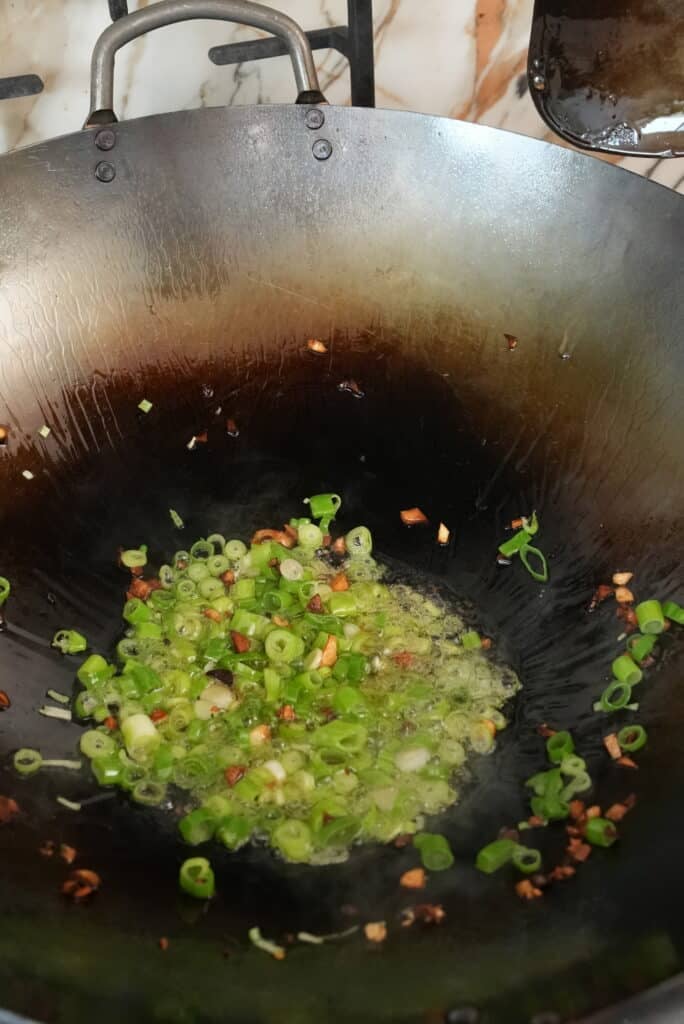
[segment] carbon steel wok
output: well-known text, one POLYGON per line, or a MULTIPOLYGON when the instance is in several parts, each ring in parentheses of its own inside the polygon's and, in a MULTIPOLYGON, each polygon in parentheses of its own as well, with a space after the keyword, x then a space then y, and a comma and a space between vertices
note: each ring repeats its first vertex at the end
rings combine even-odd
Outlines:
MULTIPOLYGON (((684 940, 681 643, 675 636, 639 696, 650 747, 630 778, 610 765, 600 742, 607 723, 590 709, 605 683, 619 628, 613 609, 587 614, 590 593, 618 566, 632 569, 640 596, 682 597, 684 205, 663 188, 584 156, 517 136, 434 117, 323 105, 305 38, 289 20, 248 3, 217 1, 150 6, 107 30, 96 49, 91 127, 0 160, 0 420, 10 431, 0 455, 1 571, 14 583, 0 646, 0 677, 13 706, 0 717, 0 792, 17 798, 23 815, 2 829, 0 972, 2 1005, 37 1021, 310 1022, 437 1021, 448 1008, 480 1007, 483 1021, 519 1024, 548 1009, 572 1020, 649 988, 680 971, 684 940), (46 772, 22 782, 10 770, 11 753, 28 744, 54 757, 73 755, 80 726, 46 721, 36 713, 48 686, 70 691, 75 665, 48 648, 52 633, 65 626, 83 630, 96 650, 109 650, 116 639, 125 578, 115 566, 117 546, 146 540, 159 558, 179 546, 167 509, 180 510, 189 535, 240 534, 298 513, 303 495, 330 488, 344 495, 343 527, 363 520, 377 534, 377 547, 473 601, 525 684, 495 756, 476 762, 459 806, 436 823, 451 839, 458 866, 436 878, 429 894, 449 915, 440 928, 401 929, 397 914, 408 902, 396 879, 415 859, 409 849, 361 847, 344 866, 288 867, 262 849, 230 854, 211 848, 220 893, 208 908, 187 907, 175 889, 182 857, 173 815, 141 809, 118 797, 71 812, 56 804, 56 795, 79 800, 98 792, 88 774, 46 772), (114 49, 127 38, 183 15, 237 19, 283 35, 293 55, 300 102, 292 106, 195 110, 115 123, 111 87, 114 49), (508 878, 478 876, 471 865, 477 847, 526 813, 522 780, 543 765, 539 721, 573 729, 602 803, 635 791, 640 799, 618 844, 532 906, 519 903, 508 878), (273 938, 302 928, 319 933, 384 918, 391 936, 381 949, 357 937, 334 946, 297 948, 280 964, 247 946, 246 930, 255 924, 273 938), (542 589, 517 567, 498 568, 493 557, 507 519, 536 507, 552 577, 542 589), (58 894, 65 867, 37 855, 46 838, 70 843, 103 878, 103 889, 89 906, 65 905, 58 894), (403 530, 397 510, 416 504, 454 531, 449 552, 437 550, 432 533, 403 530), (358 400, 337 385, 353 377, 365 394, 358 400), (327 341, 324 357, 306 350, 311 337, 327 341), (206 428, 209 442, 188 450, 188 439, 206 428), (240 437, 226 434, 225 416, 236 419, 240 437), (155 403, 147 416, 136 409, 142 397, 155 403), (510 352, 503 332, 520 339, 510 352)), ((679 1019, 681 983, 676 980, 638 1004, 639 1019, 679 1019)), ((628 1019, 617 1009, 600 1020, 628 1019)))

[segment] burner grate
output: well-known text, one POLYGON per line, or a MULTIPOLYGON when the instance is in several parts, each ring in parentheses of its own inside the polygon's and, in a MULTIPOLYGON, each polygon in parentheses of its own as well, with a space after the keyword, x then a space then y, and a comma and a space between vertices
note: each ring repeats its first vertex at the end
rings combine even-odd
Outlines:
MULTIPOLYGON (((349 61, 351 84, 351 101, 353 106, 370 107, 375 106, 372 0, 347 0, 348 25, 313 30, 306 33, 313 50, 331 48, 342 54, 349 61)), ((288 52, 281 41, 273 37, 212 47, 209 51, 209 58, 215 65, 227 65, 284 55, 288 52)))
POLYGON ((44 84, 41 78, 35 74, 27 74, 23 75, 0 78, 0 100, 24 97, 38 94, 43 90, 44 84))

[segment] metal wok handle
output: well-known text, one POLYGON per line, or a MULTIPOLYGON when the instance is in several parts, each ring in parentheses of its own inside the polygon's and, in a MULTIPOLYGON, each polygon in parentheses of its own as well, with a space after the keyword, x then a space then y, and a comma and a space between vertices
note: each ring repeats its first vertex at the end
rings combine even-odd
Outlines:
POLYGON ((94 48, 91 63, 91 110, 84 127, 113 123, 117 121, 113 108, 114 66, 116 53, 123 45, 152 30, 179 22, 196 19, 217 20, 240 23, 266 31, 280 38, 289 51, 298 91, 297 102, 316 103, 325 102, 319 88, 318 79, 309 42, 304 32, 295 21, 283 13, 249 0, 163 0, 121 18, 109 26, 99 37, 94 48))

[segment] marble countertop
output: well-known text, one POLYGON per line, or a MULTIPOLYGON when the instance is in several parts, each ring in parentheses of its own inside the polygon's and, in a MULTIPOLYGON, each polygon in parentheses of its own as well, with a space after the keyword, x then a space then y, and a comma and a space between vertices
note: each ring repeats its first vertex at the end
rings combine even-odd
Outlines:
MULTIPOLYGON (((499 127, 555 142, 559 141, 539 118, 528 92, 525 70, 533 0, 374 0, 374 22, 377 105, 443 115, 499 127)), ((35 96, 0 103, 0 153, 79 129, 88 111, 89 60, 93 44, 110 20, 107 0, 4 0, 0 13, 0 76, 37 72, 46 84, 44 92, 35 96)), ((250 29, 213 22, 197 21, 161 29, 128 45, 116 58, 116 109, 120 119, 176 109, 226 104, 285 102, 293 100, 294 87, 289 60, 284 57, 229 67, 215 67, 206 56, 210 45, 253 38, 259 34, 250 29)), ((307 29, 346 23, 346 0, 282 0, 278 5, 307 29)), ((334 51, 318 51, 315 55, 323 90, 330 103, 345 104, 351 100, 346 60, 334 51)), ((684 194, 684 159, 608 158, 684 194)), ((146 0, 128 0, 131 11, 146 5, 146 0)))

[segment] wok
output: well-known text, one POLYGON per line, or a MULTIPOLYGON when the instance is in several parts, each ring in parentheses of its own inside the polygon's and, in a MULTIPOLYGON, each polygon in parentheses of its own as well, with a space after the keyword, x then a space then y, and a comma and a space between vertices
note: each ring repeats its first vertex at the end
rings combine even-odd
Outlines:
MULTIPOLYGON (((676 635, 638 694, 650 744, 632 776, 610 765, 600 742, 609 722, 593 712, 621 631, 612 608, 587 613, 592 590, 618 567, 633 570, 638 595, 682 598, 682 354, 684 205, 679 197, 634 175, 560 148, 482 127, 402 112, 328 107, 321 101, 310 55, 296 25, 243 2, 193 3, 194 16, 236 18, 282 34, 293 52, 301 103, 276 107, 203 109, 115 123, 110 92, 114 50, 122 39, 191 11, 185 2, 152 6, 108 29, 96 48, 91 128, 1 158, 0 421, 10 428, 0 459, 2 571, 14 583, 0 645, 0 674, 13 706, 0 717, 0 791, 17 799, 23 814, 2 829, 0 964, 3 1006, 37 1021, 309 1022, 398 1021, 476 1020, 522 1024, 545 1010, 573 1020, 656 985, 682 968, 683 890, 681 641, 676 635), (168 508, 182 513, 186 536, 238 534, 300 514, 302 496, 326 488, 344 495, 341 529, 363 521, 375 532, 378 550, 472 603, 525 684, 494 757, 476 759, 459 805, 434 824, 450 838, 458 864, 434 879, 428 896, 448 912, 441 927, 401 929, 397 914, 409 902, 396 880, 415 860, 411 850, 371 846, 356 849, 348 864, 319 868, 286 865, 261 848, 230 855, 211 847, 220 892, 208 908, 189 906, 176 892, 177 867, 187 853, 177 837, 174 815, 136 807, 120 796, 67 811, 55 798, 83 799, 98 791, 87 773, 45 772, 21 782, 10 769, 12 751, 28 744, 53 757, 73 755, 81 727, 37 715, 47 687, 70 691, 76 665, 48 648, 57 628, 78 628, 103 652, 115 642, 126 579, 116 566, 116 548, 145 540, 158 560, 179 546, 168 508), (618 843, 532 906, 517 900, 509 878, 479 876, 471 866, 477 848, 527 812, 522 781, 545 763, 539 722, 572 729, 603 803, 635 791, 639 799, 618 843), (539 512, 552 577, 542 589, 517 567, 501 569, 493 559, 507 520, 534 508, 539 512), (335 945, 293 948, 281 964, 248 947, 246 932, 253 924, 274 939, 301 929, 322 933, 384 918, 389 941, 373 949, 357 936, 335 945), (58 896, 66 867, 36 853, 42 839, 71 843, 104 880, 89 906, 68 905, 58 896), (454 543, 444 552, 430 531, 405 531, 397 511, 414 504, 451 527, 454 543), (324 339, 328 353, 312 355, 308 338, 324 339), (187 449, 189 438, 206 429, 209 442, 187 449), (337 386, 357 380, 362 399, 337 386), (226 416, 238 423, 239 437, 226 433, 226 416), (503 332, 520 339, 511 352, 503 332)), ((677 978, 638 1004, 639 1020, 676 1019, 683 989, 677 978)), ((596 1020, 627 1020, 619 1008, 596 1020)))

